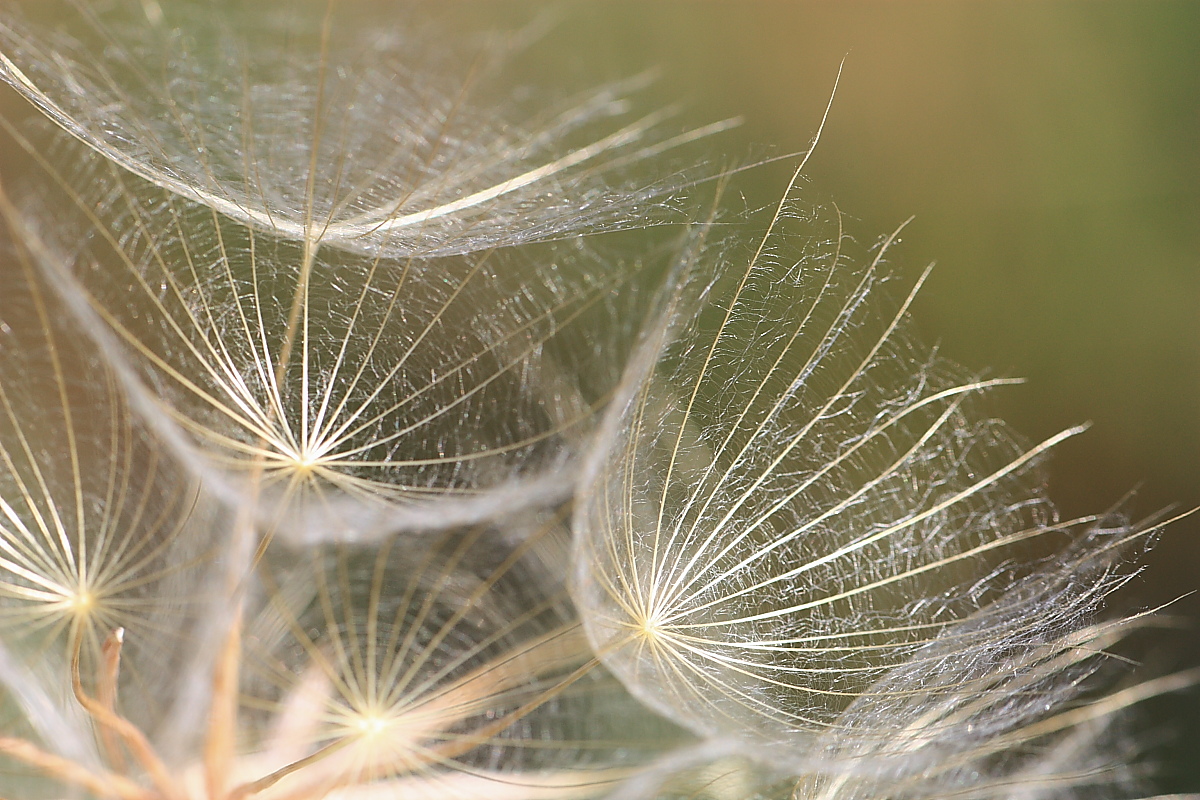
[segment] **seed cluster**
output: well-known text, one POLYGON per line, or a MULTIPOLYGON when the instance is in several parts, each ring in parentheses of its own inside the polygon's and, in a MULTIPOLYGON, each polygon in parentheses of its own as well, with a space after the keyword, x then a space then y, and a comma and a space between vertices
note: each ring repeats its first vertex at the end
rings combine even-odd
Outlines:
POLYGON ((702 172, 649 180, 637 176, 724 126, 667 133, 669 113, 632 114, 638 80, 527 114, 496 72, 518 37, 455 40, 408 16, 380 31, 381 8, 336 3, 218 8, 184 0, 98 7, 67 0, 0 16, 0 77, 41 113, 33 124, 0 119, 31 173, 0 183, 0 674, 0 797, 135 800, 370 800, 386 798, 678 798, 1087 797, 1137 791, 1113 719, 1133 703, 1194 681, 1187 672, 1105 693, 1106 650, 1147 619, 1100 619, 1102 600, 1130 574, 1120 566, 1162 523, 1129 524, 1113 515, 1062 520, 1043 494, 1038 462, 1074 429, 1031 447, 978 409, 981 394, 1015 380, 973 378, 920 347, 908 331, 908 308, 923 279, 894 297, 886 261, 897 234, 861 250, 844 231, 841 213, 803 202, 796 176, 763 228, 716 225, 720 209, 680 225, 661 288, 645 301, 649 226, 678 217, 681 187, 705 185, 702 172))

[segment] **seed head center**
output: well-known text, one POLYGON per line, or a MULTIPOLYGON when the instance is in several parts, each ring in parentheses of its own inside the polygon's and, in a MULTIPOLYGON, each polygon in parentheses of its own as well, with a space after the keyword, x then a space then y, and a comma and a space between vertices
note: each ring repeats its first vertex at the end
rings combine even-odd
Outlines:
POLYGON ((662 622, 661 615, 657 612, 643 613, 636 622, 636 633, 638 637, 647 640, 656 640, 662 637, 662 622))
POLYGON ((307 449, 294 455, 291 459, 291 465, 293 470, 300 475, 307 476, 312 474, 323 462, 323 457, 318 453, 307 449))
POLYGON ((361 715, 355 722, 355 726, 362 735, 369 738, 373 738, 386 731, 390 726, 390 721, 383 716, 375 713, 361 715))
POLYGON ((67 604, 71 610, 80 615, 85 615, 91 611, 96 605, 96 597, 89 591, 85 589, 75 593, 68 599, 67 604))

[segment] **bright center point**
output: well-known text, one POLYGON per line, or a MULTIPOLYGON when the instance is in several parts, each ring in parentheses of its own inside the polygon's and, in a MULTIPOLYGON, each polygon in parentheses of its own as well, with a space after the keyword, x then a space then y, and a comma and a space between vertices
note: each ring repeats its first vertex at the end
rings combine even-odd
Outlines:
POLYGON ((637 627, 637 632, 640 637, 648 639, 658 639, 661 635, 661 622, 659 618, 656 614, 644 615, 638 622, 637 627))
POLYGON ((309 475, 318 467, 321 461, 320 456, 310 453, 300 453, 292 456, 290 460, 292 469, 297 473, 304 475, 309 475))
POLYGON ((362 715, 356 722, 356 726, 360 733, 366 736, 374 736, 383 732, 388 726, 388 720, 380 716, 372 714, 373 715, 362 715))
POLYGON ((68 602, 69 607, 78 613, 85 613, 91 610, 95 604, 95 598, 90 592, 82 591, 73 595, 68 602))

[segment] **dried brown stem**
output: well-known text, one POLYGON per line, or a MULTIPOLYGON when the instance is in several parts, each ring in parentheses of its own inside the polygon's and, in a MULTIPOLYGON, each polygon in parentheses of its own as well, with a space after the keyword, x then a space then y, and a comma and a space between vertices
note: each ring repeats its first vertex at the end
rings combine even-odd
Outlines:
POLYGON ((77 632, 72 658, 72 687, 77 701, 101 728, 111 730, 128 749, 132 756, 147 773, 157 790, 157 795, 144 795, 148 797, 157 797, 161 800, 184 800, 175 787, 175 781, 171 773, 155 752, 144 733, 128 720, 107 708, 84 691, 80 677, 80 653, 82 638, 77 632))
POLYGON ((114 800, 160 800, 157 794, 140 786, 123 776, 105 772, 94 772, 70 759, 47 752, 25 740, 8 737, 0 737, 0 753, 35 768, 49 777, 64 783, 79 786, 99 797, 114 800))
POLYGON ((236 721, 238 709, 238 683, 243 611, 243 603, 239 598, 231 626, 213 673, 213 691, 204 754, 205 782, 209 800, 225 800, 228 796, 226 783, 234 757, 236 721))
MULTIPOLYGON (((106 637, 102 647, 102 660, 98 670, 97 681, 97 702, 115 716, 121 652, 125 633, 124 628, 117 628, 106 637)), ((108 762, 113 771, 120 774, 126 774, 127 766, 118 738, 110 728, 102 727, 100 733, 101 742, 108 762)))

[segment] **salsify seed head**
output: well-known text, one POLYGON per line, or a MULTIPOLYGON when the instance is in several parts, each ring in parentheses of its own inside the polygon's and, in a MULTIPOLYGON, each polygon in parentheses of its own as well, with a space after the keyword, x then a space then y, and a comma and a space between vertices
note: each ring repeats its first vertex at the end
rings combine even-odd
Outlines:
POLYGON ((660 292, 643 300, 662 245, 645 229, 676 215, 705 173, 663 166, 726 124, 670 132, 671 110, 636 111, 640 78, 534 108, 501 78, 505 58, 542 35, 534 24, 503 35, 449 34, 416 11, 367 2, 233 4, 57 1, 0 12, 0 77, 41 114, 31 126, 0 117, 8 145, 28 156, 29 175, 0 177, 0 796, 12 800, 382 800, 386 798, 818 800, 1136 796, 1139 778, 1118 720, 1138 701, 1194 683, 1193 672, 1112 686, 1111 651, 1151 616, 1106 619, 1099 611, 1161 522, 1129 523, 1118 513, 1063 520, 1045 493, 1045 455, 1076 428, 1032 446, 985 412, 986 395, 1016 380, 972 376, 921 346, 910 329, 909 308, 926 275, 906 282, 887 265, 899 231, 864 249, 847 234, 840 210, 803 203, 797 176, 763 225, 723 216, 722 203, 682 231, 660 292))
POLYGON ((1041 490, 1038 465, 1045 451, 1077 429, 1026 448, 999 422, 973 413, 978 394, 1012 381, 975 379, 917 349, 906 329, 912 295, 888 305, 886 259, 894 234, 865 256, 855 254, 838 213, 806 208, 785 196, 758 245, 737 249, 697 242, 664 290, 660 319, 615 402, 577 501, 574 595, 593 645, 637 697, 702 736, 730 737, 807 771, 880 770, 896 780, 1010 735, 1074 697, 1123 623, 1091 625, 1102 599, 1124 580, 1116 564, 1150 530, 1111 519, 1060 520, 1041 490))
POLYGON ((110 702, 121 692, 139 699, 126 710, 127 718, 146 731, 161 732, 197 722, 202 710, 187 701, 187 686, 209 672, 215 618, 220 618, 222 561, 230 556, 225 518, 204 496, 204 490, 132 408, 112 370, 83 334, 35 267, 33 255, 17 242, 4 250, 5 293, 0 302, 0 560, 0 660, 8 691, 3 697, 34 736, 59 753, 87 760, 96 757, 96 742, 73 696, 80 692, 110 702), (114 671, 113 661, 123 649, 128 662, 124 670, 114 671))
POLYGON ((507 57, 536 40, 538 25, 507 34, 448 35, 414 9, 387 8, 390 26, 372 24, 382 9, 371 3, 288 2, 271 6, 231 7, 216 15, 206 3, 178 2, 161 5, 157 14, 134 2, 95 6, 73 0, 54 0, 8 16, 0 31, 0 76, 67 132, 114 164, 170 192, 246 225, 296 241, 393 257, 453 255, 560 237, 605 227, 647 224, 686 175, 643 182, 630 167, 703 138, 728 124, 669 133, 667 109, 637 114, 631 96, 647 82, 641 78, 565 99, 555 107, 530 109, 497 76, 507 57))
POLYGON ((476 84, 494 71, 498 45, 483 40, 464 75, 429 43, 430 29, 411 24, 412 43, 334 18, 323 6, 298 5, 291 16, 264 9, 227 19, 198 4, 173 5, 161 19, 139 7, 96 9, 67 2, 57 29, 11 14, 0 28, 5 47, 0 74, 74 141, 43 149, 10 125, 9 133, 41 168, 41 209, 26 213, 43 267, 112 361, 154 426, 219 494, 256 508, 265 523, 302 538, 338 527, 346 537, 368 537, 394 529, 461 524, 523 504, 561 500, 570 492, 569 465, 619 367, 623 323, 610 318, 611 297, 641 260, 602 257, 567 235, 651 223, 671 178, 640 188, 608 182, 632 164, 711 133, 710 128, 665 138, 658 133, 658 114, 625 126, 624 86, 607 89, 522 128, 505 122, 501 113, 475 108, 476 84), (559 364, 588 362, 584 381, 559 364))

